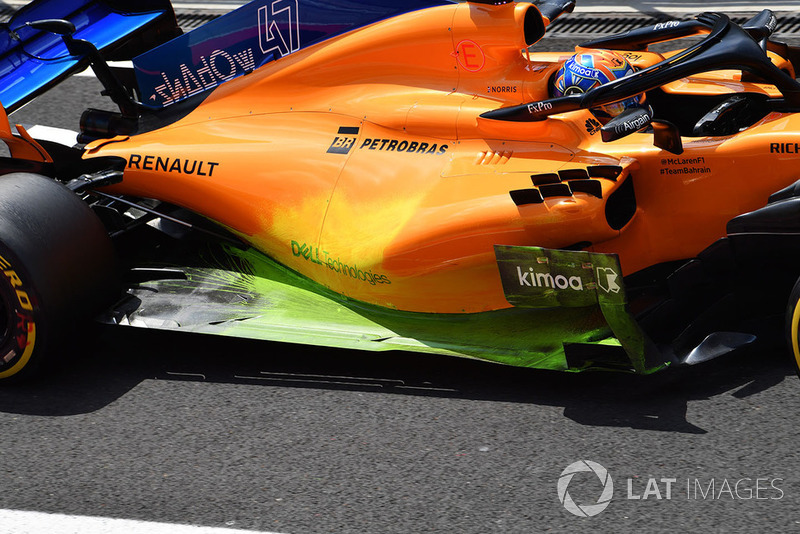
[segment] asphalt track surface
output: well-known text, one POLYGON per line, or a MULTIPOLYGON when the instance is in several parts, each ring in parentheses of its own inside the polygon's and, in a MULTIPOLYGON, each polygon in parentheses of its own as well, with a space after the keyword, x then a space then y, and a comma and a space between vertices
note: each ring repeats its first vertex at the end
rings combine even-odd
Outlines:
MULTIPOLYGON (((77 349, 65 349, 60 367, 37 383, 0 389, 0 508, 292 533, 419 533, 697 531, 708 532, 787 531, 800 529, 800 459, 796 418, 800 410, 800 383, 781 348, 760 348, 690 369, 648 377, 602 374, 571 375, 504 367, 465 360, 413 354, 376 354, 99 326, 81 333, 77 349), (583 459, 606 467, 615 487, 607 509, 595 517, 580 518, 565 510, 556 488, 565 467, 583 459)), ((96 80, 74 77, 11 119, 74 128, 83 107, 100 102, 96 80)), ((594 504, 604 487, 593 473, 579 472, 567 488, 576 503, 594 504)))

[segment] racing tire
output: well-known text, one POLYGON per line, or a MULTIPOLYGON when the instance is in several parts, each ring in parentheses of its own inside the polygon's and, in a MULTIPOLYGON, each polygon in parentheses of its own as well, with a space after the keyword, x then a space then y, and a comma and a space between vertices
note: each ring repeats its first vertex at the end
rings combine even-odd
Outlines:
POLYGON ((790 293, 786 311, 785 329, 787 341, 795 371, 800 378, 800 279, 798 279, 790 293))
POLYGON ((105 228, 89 206, 74 193, 58 182, 40 175, 25 173, 14 173, 0 176, 0 384, 18 381, 31 376, 41 369, 44 362, 70 350, 62 343, 73 330, 114 296, 116 273, 113 246, 105 228))

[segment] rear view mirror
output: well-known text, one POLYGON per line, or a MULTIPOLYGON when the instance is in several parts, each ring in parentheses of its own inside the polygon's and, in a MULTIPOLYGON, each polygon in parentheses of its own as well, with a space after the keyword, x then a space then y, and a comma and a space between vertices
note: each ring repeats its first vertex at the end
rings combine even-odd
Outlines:
POLYGON ((653 118, 651 109, 648 106, 643 108, 640 107, 627 109, 619 115, 611 119, 606 125, 601 128, 601 137, 604 142, 611 142, 625 137, 646 127, 651 123, 653 118))
POLYGON ((609 142, 621 139, 652 125, 654 136, 654 146, 675 154, 682 154, 683 148, 680 133, 675 125, 667 121, 654 119, 652 109, 648 106, 644 108, 630 108, 608 122, 601 130, 601 134, 603 142, 609 142))
POLYGON ((71 35, 75 33, 76 29, 73 23, 67 20, 59 19, 45 19, 43 20, 39 20, 26 23, 27 26, 37 30, 49 32, 58 35, 71 35))
POLYGON ((679 130, 676 125, 668 121, 662 120, 653 120, 652 125, 654 132, 654 145, 657 147, 675 154, 682 154, 684 150, 679 130))
POLYGON ((768 39, 772 34, 776 28, 777 24, 777 20, 773 12, 768 9, 764 9, 759 14, 742 24, 742 28, 750 34, 760 45, 766 51, 766 44, 768 39))

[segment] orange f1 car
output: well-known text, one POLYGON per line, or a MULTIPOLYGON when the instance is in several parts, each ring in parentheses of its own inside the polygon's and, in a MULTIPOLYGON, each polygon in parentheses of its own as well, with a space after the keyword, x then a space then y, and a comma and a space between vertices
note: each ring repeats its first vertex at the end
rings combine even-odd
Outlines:
POLYGON ((77 133, 11 125, 0 116, 0 132, 12 155, 0 160, 0 378, 24 377, 55 351, 57 338, 88 313, 106 323, 371 350, 403 350, 464 356, 519 366, 572 371, 603 369, 649 373, 666 367, 709 360, 755 341, 761 319, 783 315, 795 359, 800 361, 800 261, 800 82, 800 49, 771 40, 776 18, 767 10, 739 26, 723 14, 706 13, 690 21, 662 23, 587 43, 576 50, 615 50, 636 72, 585 92, 552 96, 553 78, 574 52, 535 52, 551 21, 575 7, 571 0, 511 1, 257 0, 182 36, 168 1, 148 0, 135 9, 115 0, 37 0, 4 25, 0 63, 0 99, 9 114, 76 71, 91 66, 119 111, 86 110, 77 133), (648 103, 601 120, 594 110, 638 95, 648 103), (662 54, 649 45, 694 36, 693 44, 662 54), (109 60, 126 60, 133 66, 109 66, 109 60))

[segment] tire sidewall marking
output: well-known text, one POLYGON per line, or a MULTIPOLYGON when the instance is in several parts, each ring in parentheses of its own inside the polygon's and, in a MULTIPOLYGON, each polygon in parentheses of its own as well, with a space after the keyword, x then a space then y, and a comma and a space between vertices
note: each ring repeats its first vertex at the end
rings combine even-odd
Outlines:
POLYGON ((800 370, 800 341, 798 340, 798 336, 800 321, 800 298, 794 304, 794 309, 791 321, 791 342, 793 355, 797 369, 800 370))

